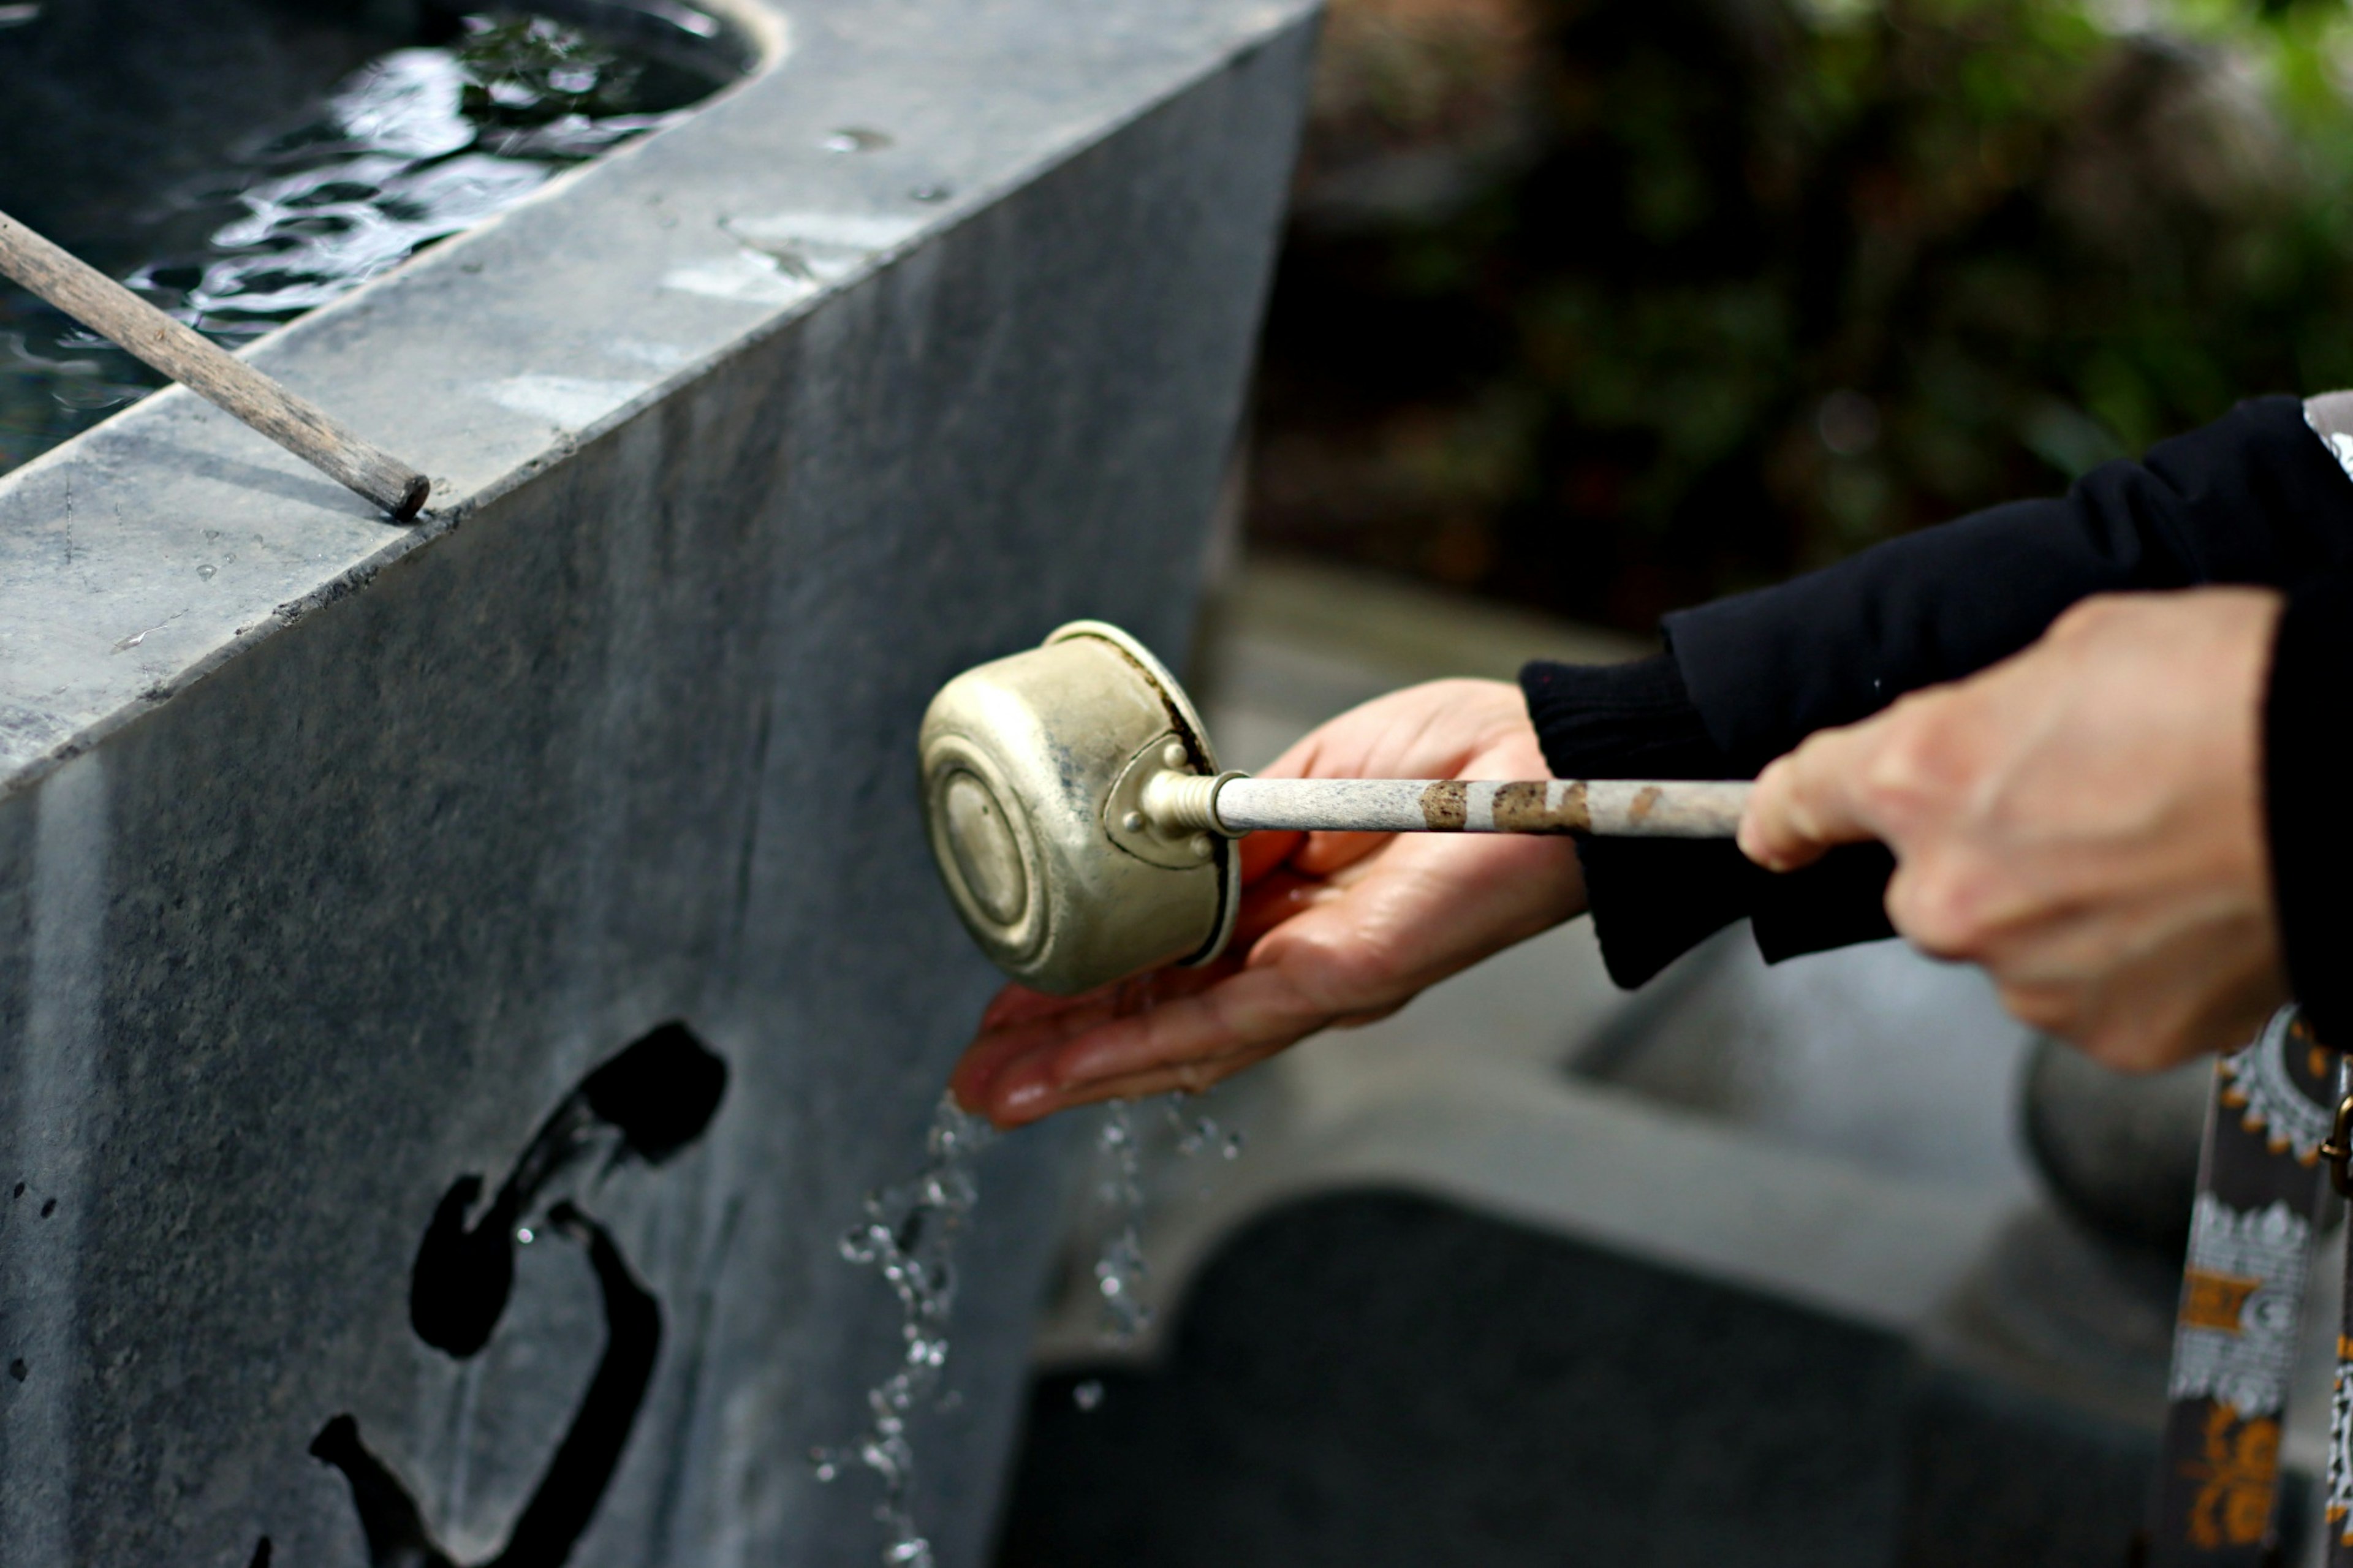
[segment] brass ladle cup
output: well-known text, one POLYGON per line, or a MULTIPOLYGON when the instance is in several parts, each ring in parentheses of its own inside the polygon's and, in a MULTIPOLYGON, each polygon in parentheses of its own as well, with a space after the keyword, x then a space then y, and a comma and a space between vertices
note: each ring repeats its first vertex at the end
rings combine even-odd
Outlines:
POLYGON ((1239 837, 1260 829, 1725 837, 1735 832, 1750 786, 1741 783, 1653 781, 1263 780, 1219 768, 1202 720, 1175 678, 1134 637, 1106 623, 1079 620, 1055 630, 1039 647, 983 664, 952 679, 932 700, 920 732, 922 784, 929 837, 941 876, 965 924, 998 969, 1030 988, 1068 996, 1170 963, 1198 966, 1218 957, 1231 935, 1240 892, 1239 837))

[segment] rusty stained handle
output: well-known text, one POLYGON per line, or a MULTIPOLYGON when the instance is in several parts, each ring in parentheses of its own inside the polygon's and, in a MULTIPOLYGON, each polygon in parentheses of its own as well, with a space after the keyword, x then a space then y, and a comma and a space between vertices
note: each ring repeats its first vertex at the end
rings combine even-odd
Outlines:
POLYGON ((385 510, 397 522, 417 518, 430 489, 429 479, 350 430, 322 410, 29 228, 0 212, 0 272, 154 369, 192 390, 385 510))
POLYGON ((1736 832, 1752 786, 1743 782, 1642 781, 1271 780, 1229 773, 1212 778, 1169 773, 1155 778, 1143 795, 1143 811, 1163 833, 1211 830, 1233 837, 1261 830, 1507 833, 1699 838, 1728 838, 1736 832))

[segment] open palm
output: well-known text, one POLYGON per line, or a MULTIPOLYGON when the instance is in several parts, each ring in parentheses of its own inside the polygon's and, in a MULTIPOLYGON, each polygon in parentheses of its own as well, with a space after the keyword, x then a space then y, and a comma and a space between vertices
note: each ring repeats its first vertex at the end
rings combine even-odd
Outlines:
MULTIPOLYGON (((992 1003, 951 1081, 961 1103, 1010 1127, 1082 1103, 1203 1089, 1328 1026, 1366 1024, 1393 1012, 1432 984, 1584 910, 1586 896, 1574 848, 1567 839, 1483 836, 1263 833, 1243 841, 1244 900, 1229 954, 1200 970, 1166 969, 1068 999, 1008 985, 992 1003)), ((1534 779, 1548 775, 1518 688, 1503 682, 1455 679, 1409 688, 1356 708, 1303 737, 1261 777, 1534 779)))

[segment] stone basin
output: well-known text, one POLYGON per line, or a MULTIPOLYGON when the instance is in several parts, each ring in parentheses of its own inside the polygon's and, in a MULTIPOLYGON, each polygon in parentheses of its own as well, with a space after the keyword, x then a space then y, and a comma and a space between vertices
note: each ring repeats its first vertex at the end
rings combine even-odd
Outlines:
MULTIPOLYGON (((916 815, 912 741, 925 699, 946 676, 1082 615, 1113 618, 1181 658, 1213 501, 1233 442, 1303 93, 1312 8, 1293 0, 736 0, 728 12, 761 49, 759 71, 686 120, 577 172, 249 350, 254 361, 436 478, 428 521, 405 530, 203 403, 167 390, 0 478, 0 1564, 334 1564, 506 1561, 597 1564, 849 1563, 880 1555, 866 1479, 817 1485, 807 1456, 863 1425, 862 1393, 901 1356, 896 1302, 835 1250, 865 1190, 909 1173, 946 1070, 993 982, 934 882, 916 815)), ((944 1565, 979 1562, 997 1507, 1062 1176, 1055 1133, 1008 1140, 984 1160, 951 1373, 958 1402, 919 1423, 916 1510, 944 1565)), ((292 5, 251 8, 286 40, 288 93, 346 68, 329 30, 292 5)))

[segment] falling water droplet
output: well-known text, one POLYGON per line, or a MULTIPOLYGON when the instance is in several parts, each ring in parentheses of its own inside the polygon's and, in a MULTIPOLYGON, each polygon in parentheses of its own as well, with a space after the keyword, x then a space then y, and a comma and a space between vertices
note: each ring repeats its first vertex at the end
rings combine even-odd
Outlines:
POLYGON ((535 1240, 535 1232, 528 1226, 522 1226, 517 1228, 514 1234, 515 1239, 519 1244, 526 1246, 532 1245, 535 1240))
MULTIPOLYGON (((1092 1271, 1103 1307, 1100 1337, 1111 1347, 1124 1348, 1148 1331, 1155 1320, 1154 1309, 1145 1298, 1148 1261, 1142 1241, 1145 1203, 1142 1130, 1132 1103, 1115 1100, 1106 1107, 1096 1138, 1098 1160, 1107 1171, 1098 1188, 1102 1203, 1112 1212, 1092 1271)), ((1240 1157, 1243 1135, 1224 1128, 1210 1115, 1187 1116, 1187 1098, 1179 1092, 1158 1100, 1178 1157, 1191 1160, 1214 1148, 1225 1161, 1240 1157)), ((1204 1200, 1212 1194, 1204 1185, 1198 1190, 1204 1200)))
MULTIPOLYGON (((918 1568, 934 1568, 933 1548, 916 1529, 910 1499, 915 1454, 908 1431, 908 1417, 936 1394, 950 1352, 949 1329, 957 1285, 953 1253, 963 1223, 978 1199, 972 1162, 996 1135, 986 1120, 964 1113, 951 1097, 944 1097, 926 1137, 926 1164, 910 1181, 867 1194, 862 1221, 841 1238, 839 1250, 847 1261, 875 1268, 901 1300, 902 1352, 898 1370, 866 1394, 871 1421, 866 1431, 844 1445, 812 1451, 813 1471, 819 1481, 831 1481, 852 1465, 871 1470, 882 1479, 883 1495, 875 1514, 889 1533, 881 1561, 918 1568)), ((954 1408, 947 1398, 938 1398, 935 1408, 954 1408)))
POLYGON ((1144 1196, 1141 1181, 1141 1155, 1133 1102, 1115 1100, 1106 1107, 1097 1137, 1098 1153, 1107 1160, 1111 1172, 1100 1189, 1114 1215, 1114 1222, 1092 1268, 1103 1304, 1102 1338, 1116 1348, 1131 1344, 1152 1326, 1153 1309, 1139 1297, 1146 1270, 1140 1233, 1144 1196))
POLYGON ((1089 1379, 1077 1384, 1072 1391, 1073 1405, 1082 1413, 1092 1413, 1100 1406, 1103 1397, 1103 1386, 1100 1380, 1089 1379))

